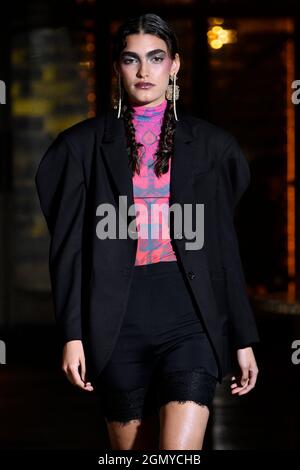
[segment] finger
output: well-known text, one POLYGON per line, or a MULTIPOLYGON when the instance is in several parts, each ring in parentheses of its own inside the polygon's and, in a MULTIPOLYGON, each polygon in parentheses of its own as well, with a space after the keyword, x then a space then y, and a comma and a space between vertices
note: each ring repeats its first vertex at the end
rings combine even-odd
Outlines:
POLYGON ((232 376, 230 380, 231 380, 231 384, 230 385, 231 387, 234 386, 236 387, 237 385, 238 380, 237 380, 236 376, 232 376))
POLYGON ((245 389, 242 387, 237 387, 231 391, 232 395, 236 395, 243 391, 245 389))
POLYGON ((74 386, 75 385, 81 388, 84 388, 84 382, 83 382, 79 373, 79 364, 77 365, 73 365, 69 366, 68 373, 68 377, 70 378, 71 384, 72 382, 74 386))
POLYGON ((242 376, 240 382, 242 387, 245 387, 243 386, 247 385, 249 378, 249 370, 248 368, 246 369, 242 369, 242 376))
POLYGON ((247 393, 254 388, 257 380, 257 375, 258 371, 254 370, 250 370, 250 377, 248 385, 243 389, 241 389, 238 393, 238 395, 242 395, 247 393))
POLYGON ((230 386, 231 390, 232 388, 236 388, 238 386, 237 382, 235 382, 231 384, 230 386))
POLYGON ((236 377, 234 374, 231 378, 231 383, 230 387, 232 391, 233 390, 237 388, 238 386, 241 391, 242 387, 240 385, 240 383, 241 379, 236 377))
POLYGON ((87 381, 86 380, 86 370, 85 361, 84 357, 80 357, 80 375, 83 382, 87 381))
POLYGON ((240 394, 248 393, 249 391, 255 387, 257 379, 257 372, 252 370, 250 370, 250 377, 248 386, 242 391, 241 392, 240 394))
POLYGON ((232 384, 231 389, 235 391, 235 393, 244 389, 248 386, 248 380, 242 387, 241 384, 232 384))
POLYGON ((88 382, 84 384, 84 390, 87 391, 93 391, 94 389, 90 382, 88 382))
POLYGON ((248 382, 243 386, 238 385, 232 389, 232 394, 237 394, 242 391, 248 386, 248 382))
POLYGON ((91 386, 91 382, 84 383, 82 380, 78 371, 78 365, 76 366, 69 366, 69 368, 65 369, 64 370, 65 373, 68 379, 72 385, 77 386, 83 390, 88 391, 92 391, 95 389, 91 386))
POLYGON ((84 384, 84 390, 89 391, 93 391, 93 386, 92 388, 91 382, 86 382, 86 373, 85 358, 83 357, 84 358, 80 358, 80 368, 81 370, 80 375, 82 380, 84 384))
POLYGON ((254 385, 250 385, 250 383, 247 387, 239 392, 238 395, 242 395, 247 393, 254 388, 254 385))

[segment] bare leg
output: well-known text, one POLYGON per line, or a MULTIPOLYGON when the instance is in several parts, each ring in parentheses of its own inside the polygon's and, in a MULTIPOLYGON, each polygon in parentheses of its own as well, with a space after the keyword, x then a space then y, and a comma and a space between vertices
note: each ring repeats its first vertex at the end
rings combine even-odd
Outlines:
POLYGON ((142 420, 135 419, 124 423, 115 421, 109 422, 106 420, 108 432, 112 450, 158 450, 159 434, 159 419, 158 415, 146 417, 142 420))
POLYGON ((183 403, 172 401, 161 407, 160 412, 160 430, 161 428, 159 447, 160 450, 201 450, 203 445, 204 437, 209 416, 209 410, 207 406, 203 406, 191 401, 183 403))

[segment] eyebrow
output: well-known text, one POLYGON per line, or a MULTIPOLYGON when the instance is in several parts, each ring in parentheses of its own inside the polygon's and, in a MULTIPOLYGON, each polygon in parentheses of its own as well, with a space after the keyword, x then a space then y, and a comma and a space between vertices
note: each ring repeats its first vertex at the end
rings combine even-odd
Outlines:
MULTIPOLYGON (((166 51, 165 51, 161 49, 154 49, 156 50, 149 51, 146 55, 146 57, 150 57, 159 53, 163 53, 166 54, 166 51)), ((130 56, 134 57, 139 58, 139 55, 136 53, 132 51, 125 51, 121 53, 121 58, 125 56, 130 56)))

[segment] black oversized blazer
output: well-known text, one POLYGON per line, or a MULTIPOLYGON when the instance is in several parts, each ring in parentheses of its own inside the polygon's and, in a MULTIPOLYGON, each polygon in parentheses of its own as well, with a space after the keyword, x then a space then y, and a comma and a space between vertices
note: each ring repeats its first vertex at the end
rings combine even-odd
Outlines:
MULTIPOLYGON (((82 339, 85 351, 88 376, 92 382, 107 362, 117 339, 126 306, 134 267, 137 242, 134 238, 99 239, 96 233, 96 227, 100 219, 97 213, 97 206, 106 203, 113 204, 119 213, 119 196, 127 196, 127 208, 133 204, 133 187, 128 161, 124 123, 122 118, 118 119, 115 110, 107 110, 96 117, 84 120, 60 133, 42 158, 36 171, 35 180, 41 207, 51 236, 49 255, 49 267, 55 314, 62 344, 72 339, 82 339)), ((170 222, 170 233, 172 244, 187 281, 187 286, 196 302, 197 310, 203 321, 217 360, 219 369, 219 381, 231 371, 236 349, 259 341, 256 325, 247 294, 245 281, 234 223, 234 209, 251 180, 247 161, 236 139, 227 131, 203 119, 189 115, 179 109, 175 132, 174 150, 171 163, 170 204, 192 204, 194 212, 196 204, 204 204, 204 246, 197 250, 187 249, 186 242, 192 241, 183 233, 173 233, 173 226, 170 222)), ((127 225, 134 223, 134 216, 127 215, 126 220, 127 225)))

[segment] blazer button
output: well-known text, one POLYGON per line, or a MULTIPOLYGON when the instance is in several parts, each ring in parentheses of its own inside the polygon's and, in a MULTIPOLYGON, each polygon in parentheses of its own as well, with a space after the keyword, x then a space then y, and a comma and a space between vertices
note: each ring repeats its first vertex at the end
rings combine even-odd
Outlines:
POLYGON ((196 276, 194 272, 190 271, 188 274, 189 277, 192 281, 195 277, 196 276))

